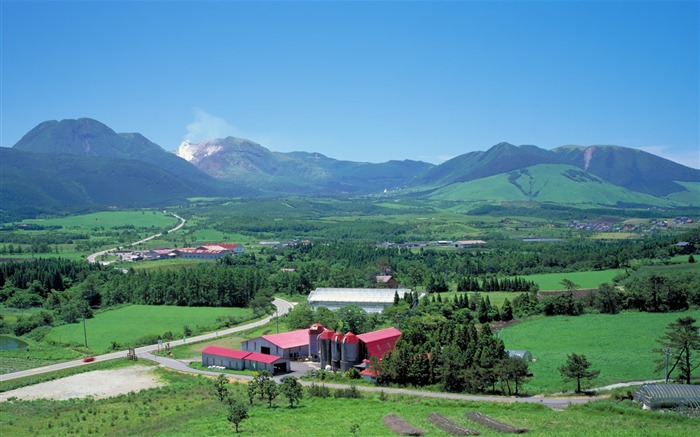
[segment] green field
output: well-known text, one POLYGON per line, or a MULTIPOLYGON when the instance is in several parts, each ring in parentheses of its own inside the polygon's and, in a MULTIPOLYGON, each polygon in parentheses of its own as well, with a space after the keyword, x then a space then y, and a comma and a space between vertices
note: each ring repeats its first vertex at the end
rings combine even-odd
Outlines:
POLYGON ((609 270, 560 273, 542 274, 522 276, 521 278, 537 283, 542 291, 547 291, 564 290, 565 288, 560 282, 565 279, 570 280, 579 286, 579 288, 597 288, 600 284, 607 283, 611 283, 614 277, 625 272, 625 269, 613 269, 609 270))
POLYGON ((37 224, 44 226, 61 226, 68 229, 75 230, 90 230, 97 227, 112 228, 122 226, 131 225, 137 228, 149 228, 153 227, 160 228, 174 227, 178 223, 177 219, 170 215, 166 215, 159 211, 112 211, 70 216, 62 218, 42 219, 27 219, 22 222, 37 224))
MULTIPOLYGON (((95 353, 111 351, 112 341, 116 341, 122 349, 131 345, 143 338, 157 336, 169 331, 181 338, 184 324, 195 330, 198 326, 205 327, 212 327, 219 316, 232 316, 246 320, 252 317, 252 310, 243 308, 219 308, 163 306, 130 305, 96 314, 94 318, 86 320, 87 341, 89 349, 95 353)), ((75 323, 52 328, 44 339, 62 344, 84 344, 83 323, 75 323)))
MULTIPOLYGON (((556 411, 539 404, 516 404, 457 401, 401 395, 385 395, 363 392, 361 399, 315 398, 306 394, 297 408, 289 409, 283 396, 278 397, 270 409, 259 400, 248 410, 249 418, 241 423, 240 430, 243 436, 273 436, 294 435, 316 437, 332 435, 387 436, 397 435, 382 423, 383 416, 391 413, 400 416, 429 436, 444 436, 449 435, 426 419, 429 413, 440 413, 457 424, 477 431, 486 436, 503 435, 465 418, 464 413, 475 410, 509 424, 528 429, 527 435, 542 436, 636 436, 641 434, 664 436, 690 436, 700 434, 700 421, 675 414, 641 410, 637 403, 606 401, 569 407, 562 411, 556 411)), ((102 400, 84 399, 55 402, 50 401, 8 402, 0 411, 0 427, 5 435, 17 436, 94 435, 203 436, 236 435, 227 421, 225 406, 215 398, 211 379, 156 369, 156 373, 168 386, 102 400)), ((247 401, 244 384, 232 383, 227 387, 233 395, 247 401)))
POLYGON ((656 341, 663 333, 668 324, 683 316, 692 316, 700 321, 700 310, 675 313, 649 313, 629 312, 616 315, 593 314, 574 317, 564 316, 548 317, 540 316, 512 325, 500 331, 500 338, 504 341, 506 349, 529 350, 536 361, 529 365, 535 376, 525 389, 530 393, 555 392, 576 388, 571 383, 564 385, 557 369, 565 362, 567 354, 575 353, 586 355, 594 368, 601 370, 600 376, 592 383, 596 387, 621 382, 656 379, 663 379, 663 372, 655 372, 655 359, 660 358, 652 353, 652 349, 659 346, 656 341))

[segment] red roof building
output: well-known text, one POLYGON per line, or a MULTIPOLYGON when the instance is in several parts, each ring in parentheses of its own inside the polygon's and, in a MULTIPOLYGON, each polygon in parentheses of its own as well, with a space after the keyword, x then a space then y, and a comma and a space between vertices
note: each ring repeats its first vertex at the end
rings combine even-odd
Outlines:
POLYGON ((308 328, 284 333, 265 335, 242 342, 242 350, 250 352, 257 352, 262 354, 279 356, 289 358, 297 358, 309 356, 309 332, 308 328))
POLYGON ((283 357, 239 350, 230 349, 216 346, 210 346, 202 350, 202 366, 211 369, 258 370, 267 370, 273 374, 276 372, 286 372, 290 370, 290 364, 289 359, 283 357))
POLYGON ((366 352, 366 356, 371 357, 375 356, 380 358, 387 352, 392 350, 401 333, 398 329, 392 327, 381 330, 357 335, 357 337, 364 345, 366 352))

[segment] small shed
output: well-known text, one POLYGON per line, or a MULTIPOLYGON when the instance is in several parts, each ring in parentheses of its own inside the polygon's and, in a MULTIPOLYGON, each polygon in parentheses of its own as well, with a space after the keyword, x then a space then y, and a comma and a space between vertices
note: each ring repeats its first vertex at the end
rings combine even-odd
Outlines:
POLYGON ((527 362, 532 362, 533 358, 531 352, 530 352, 526 350, 510 350, 508 351, 509 357, 515 357, 520 358, 526 361, 527 362))
POLYGON ((668 408, 689 407, 696 408, 700 407, 700 386, 696 385, 676 384, 661 384, 657 385, 651 384, 645 384, 635 390, 633 397, 634 400, 642 403, 644 409, 657 409, 668 408))

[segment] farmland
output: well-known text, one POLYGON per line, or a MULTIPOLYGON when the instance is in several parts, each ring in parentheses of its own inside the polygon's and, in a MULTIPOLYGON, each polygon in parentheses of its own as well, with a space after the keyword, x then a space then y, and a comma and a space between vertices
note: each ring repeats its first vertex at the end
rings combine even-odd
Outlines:
POLYGON ((700 320, 700 310, 681 313, 654 314, 650 313, 628 312, 615 315, 591 314, 574 317, 563 316, 549 317, 536 317, 513 325, 502 330, 499 335, 508 349, 530 350, 536 362, 530 363, 530 368, 535 376, 525 387, 528 393, 561 392, 564 385, 557 369, 566 361, 566 355, 571 353, 584 354, 589 360, 594 368, 601 370, 600 376, 592 383, 597 387, 619 382, 655 379, 663 379, 663 372, 655 372, 654 360, 660 358, 650 350, 659 346, 656 342, 668 324, 683 316, 691 316, 700 320))
MULTIPOLYGON (((250 319, 253 313, 251 309, 241 308, 221 308, 131 305, 98 313, 94 318, 86 320, 86 326, 89 350, 99 354, 112 349, 112 342, 116 342, 121 349, 136 343, 143 343, 143 338, 150 344, 160 336, 169 331, 177 338, 182 338, 183 328, 187 324, 194 332, 213 331, 217 318, 232 316, 241 321, 250 319)), ((84 343, 83 323, 76 323, 63 325, 52 328, 46 336, 46 340, 55 342, 59 344, 79 345, 84 343)))

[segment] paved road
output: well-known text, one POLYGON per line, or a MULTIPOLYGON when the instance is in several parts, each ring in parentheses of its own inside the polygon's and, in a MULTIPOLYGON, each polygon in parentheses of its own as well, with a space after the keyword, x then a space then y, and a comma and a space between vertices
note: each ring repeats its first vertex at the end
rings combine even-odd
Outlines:
MULTIPOLYGON (((181 345, 187 342, 198 342, 237 332, 243 331, 266 324, 276 315, 282 316, 288 313, 293 308, 294 304, 281 299, 275 299, 273 302, 276 308, 275 314, 258 321, 239 326, 226 329, 185 339, 174 340, 169 342, 172 347, 181 345)), ((67 362, 1 375, 0 376, 0 381, 5 381, 38 374, 69 368, 87 365, 91 365, 88 363, 83 363, 81 359, 67 362)), ((126 357, 128 351, 124 350, 107 354, 101 355, 95 357, 97 361, 102 361, 126 357)), ((152 345, 140 347, 135 349, 137 356, 154 357, 149 352, 157 350, 159 346, 157 343, 152 345)), ((160 356, 158 359, 153 361, 160 361, 160 356)))
MULTIPOLYGON (((112 248, 106 250, 100 251, 92 254, 87 257, 88 262, 93 263, 97 263, 97 258, 111 251, 117 250, 117 248, 112 248)), ((170 214, 180 220, 179 224, 175 227, 169 230, 168 232, 173 232, 178 230, 182 228, 187 221, 175 213, 170 214)), ((162 232, 151 236, 139 241, 132 243, 131 246, 138 245, 155 238, 162 236, 162 232)), ((106 262, 102 264, 108 264, 111 262, 106 262)))

